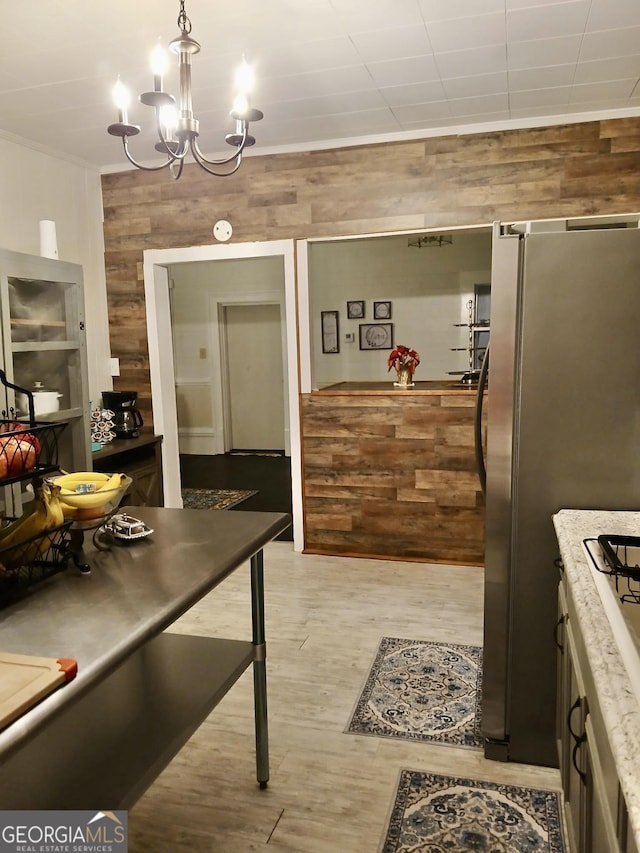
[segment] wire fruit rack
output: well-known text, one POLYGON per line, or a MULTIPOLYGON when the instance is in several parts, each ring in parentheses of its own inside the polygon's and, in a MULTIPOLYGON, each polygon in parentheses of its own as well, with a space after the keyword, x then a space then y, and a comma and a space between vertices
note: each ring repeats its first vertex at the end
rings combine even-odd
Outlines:
POLYGON ((70 528, 73 521, 69 520, 60 526, 40 533, 22 541, 5 547, 0 546, 0 608, 4 607, 23 595, 28 588, 65 569, 70 555, 70 528))
MULTIPOLYGON (((25 394, 28 401, 29 415, 28 419, 19 418, 13 408, 2 409, 0 423, 0 487, 10 486, 15 483, 31 481, 35 490, 42 485, 45 476, 58 470, 58 448, 60 435, 67 426, 66 422, 49 423, 36 421, 34 414, 33 396, 31 392, 9 381, 4 371, 0 369, 0 384, 18 393, 25 394)), ((3 546, 1 530, 16 520, 11 517, 5 517, 0 520, 0 607, 4 607, 31 586, 65 568, 70 554, 70 521, 52 529, 41 531, 20 541, 3 546)))

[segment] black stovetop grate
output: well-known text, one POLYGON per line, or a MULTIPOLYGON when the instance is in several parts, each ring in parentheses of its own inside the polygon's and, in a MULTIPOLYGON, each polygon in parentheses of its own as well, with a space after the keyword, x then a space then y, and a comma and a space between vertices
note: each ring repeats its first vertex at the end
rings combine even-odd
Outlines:
POLYGON ((584 545, 594 565, 597 570, 614 578, 616 591, 622 602, 640 603, 640 536, 636 536, 617 534, 603 534, 598 537, 584 540, 584 545), (603 562, 598 561, 594 556, 591 546, 596 544, 603 562))

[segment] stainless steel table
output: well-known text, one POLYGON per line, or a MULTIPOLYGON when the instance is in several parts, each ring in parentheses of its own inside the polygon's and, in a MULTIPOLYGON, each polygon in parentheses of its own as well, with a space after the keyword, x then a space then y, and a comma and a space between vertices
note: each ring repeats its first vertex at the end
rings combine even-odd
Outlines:
POLYGON ((84 576, 72 567, 44 582, 23 599, 0 612, 0 650, 49 657, 69 657, 78 660, 78 675, 0 732, 0 809, 102 809, 129 808, 155 779, 249 665, 253 663, 257 780, 265 788, 269 777, 264 616, 263 547, 289 526, 290 516, 280 513, 232 512, 137 507, 125 509, 155 530, 153 536, 130 543, 115 543, 109 551, 89 552, 92 573, 84 576), (245 562, 250 561, 252 626, 252 641, 237 641, 168 633, 165 629, 245 562))

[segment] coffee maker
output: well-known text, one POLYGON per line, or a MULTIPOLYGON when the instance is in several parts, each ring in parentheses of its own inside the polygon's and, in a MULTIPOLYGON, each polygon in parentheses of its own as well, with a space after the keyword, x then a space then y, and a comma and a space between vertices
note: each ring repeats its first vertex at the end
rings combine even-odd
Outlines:
POLYGON ((139 437, 143 421, 142 417, 136 406, 137 396, 137 391, 106 391, 101 393, 104 407, 114 413, 114 431, 116 439, 129 439, 139 437))

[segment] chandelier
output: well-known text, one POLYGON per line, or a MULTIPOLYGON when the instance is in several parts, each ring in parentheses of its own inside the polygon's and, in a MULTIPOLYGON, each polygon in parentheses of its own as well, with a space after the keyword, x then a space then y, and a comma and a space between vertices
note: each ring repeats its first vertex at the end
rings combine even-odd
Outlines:
POLYGON ((119 79, 114 88, 114 100, 118 109, 118 121, 107 128, 109 134, 121 137, 126 158, 136 167, 148 171, 157 171, 169 167, 175 179, 181 176, 187 154, 191 154, 196 163, 208 173, 220 177, 231 175, 240 167, 244 150, 255 143, 255 138, 249 134, 249 124, 263 118, 263 113, 250 105, 249 94, 253 85, 253 73, 244 58, 236 76, 237 93, 230 115, 235 121, 235 132, 226 135, 225 141, 235 149, 228 157, 216 160, 207 159, 198 146, 199 122, 193 115, 191 85, 191 58, 200 51, 200 44, 190 36, 192 26, 184 7, 184 0, 180 0, 180 8, 177 23, 182 34, 169 43, 169 50, 178 56, 180 91, 178 99, 163 90, 163 78, 168 66, 168 55, 159 44, 152 53, 151 62, 154 79, 154 89, 139 96, 139 102, 154 108, 156 129, 159 139, 154 148, 167 157, 160 165, 146 166, 134 159, 129 150, 129 138, 140 134, 140 126, 128 123, 127 111, 131 100, 128 91, 119 79))

